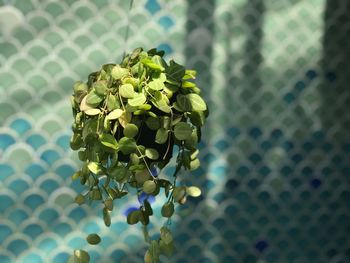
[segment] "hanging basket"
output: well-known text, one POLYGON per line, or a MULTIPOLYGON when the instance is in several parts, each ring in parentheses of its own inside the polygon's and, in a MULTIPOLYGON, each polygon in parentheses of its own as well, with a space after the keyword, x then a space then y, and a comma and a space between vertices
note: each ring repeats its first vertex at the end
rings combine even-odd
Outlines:
MULTIPOLYGON (((111 224, 110 214, 113 208, 113 201, 131 193, 139 197, 143 194, 155 196, 163 192, 166 199, 161 211, 162 217, 169 218, 174 214, 174 203, 184 204, 188 195, 196 197, 200 195, 200 190, 194 186, 180 186, 176 180, 180 169, 193 170, 200 166, 197 145, 201 136, 201 128, 208 115, 207 105, 200 95, 200 90, 192 80, 195 79, 196 71, 187 70, 181 65, 171 60, 169 64, 163 59, 164 52, 153 49, 146 52, 141 48, 137 48, 130 55, 126 55, 120 64, 105 64, 100 70, 89 75, 87 83, 77 82, 74 86, 74 93, 71 98, 74 119, 71 148, 78 151, 79 158, 83 163, 82 168, 73 175, 73 179, 79 179, 82 184, 87 186, 87 190, 76 197, 76 202, 81 205, 88 199, 103 202, 103 216, 106 227, 111 224), (169 162, 173 154, 176 144, 176 169, 171 179, 158 173, 169 162)), ((146 241, 150 243, 150 248, 144 256, 156 262, 160 254, 170 254, 173 246, 170 230, 162 226, 160 240, 151 240, 146 236, 146 241)), ((153 214, 151 205, 146 199, 140 203, 139 210, 131 212, 127 217, 127 223, 132 224, 140 223, 146 227, 149 223, 149 219, 153 214)))

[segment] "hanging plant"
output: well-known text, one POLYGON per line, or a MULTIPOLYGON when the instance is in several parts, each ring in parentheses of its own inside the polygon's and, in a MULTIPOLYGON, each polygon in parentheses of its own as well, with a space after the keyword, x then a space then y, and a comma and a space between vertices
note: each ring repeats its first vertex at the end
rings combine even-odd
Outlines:
MULTIPOLYGON (((164 194, 167 199, 161 209, 161 215, 170 221, 175 209, 175 204, 184 204, 187 196, 198 197, 201 193, 200 189, 194 186, 185 186, 177 184, 177 179, 180 169, 193 170, 200 166, 197 145, 201 137, 201 129, 208 115, 207 105, 200 95, 200 90, 192 80, 195 79, 196 73, 171 60, 169 64, 163 59, 164 52, 153 49, 146 52, 141 48, 137 48, 130 55, 126 55, 121 64, 105 64, 100 70, 89 75, 87 83, 77 82, 74 86, 74 93, 71 97, 74 118, 73 133, 70 144, 72 149, 78 151, 79 158, 83 163, 82 168, 73 175, 72 179, 79 179, 82 184, 87 186, 87 190, 77 196, 75 202, 81 205, 87 200, 96 200, 103 203, 103 219, 106 226, 110 226, 111 222, 110 214, 113 209, 113 201, 129 194, 135 195, 141 200, 139 209, 128 214, 126 220, 129 225, 140 223, 144 226, 145 239, 150 245, 145 255, 145 262, 158 262, 159 254, 171 255, 174 248, 172 236, 169 227, 163 226, 160 230, 160 238, 154 241, 149 238, 146 228, 153 213, 151 205, 147 198, 139 198, 143 195, 153 195, 164 194), (160 175, 160 171, 169 163, 174 151, 177 155, 175 171, 171 178, 160 175)), ((89 262, 89 255, 84 250, 76 250, 70 262, 89 262)), ((93 245, 99 243, 101 239, 97 234, 91 233, 86 240, 93 245)))

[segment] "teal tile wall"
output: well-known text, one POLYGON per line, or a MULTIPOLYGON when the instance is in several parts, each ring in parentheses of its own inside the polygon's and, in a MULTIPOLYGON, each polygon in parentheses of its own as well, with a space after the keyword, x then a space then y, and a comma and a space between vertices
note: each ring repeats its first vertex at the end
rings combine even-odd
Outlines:
MULTIPOLYGON (((350 262, 350 141, 349 137, 350 123, 350 2, 340 0, 207 0, 197 1, 137 0, 129 13, 129 1, 17 0, 0 0, 0 263, 63 263, 75 248, 89 250, 93 262, 142 262, 144 247, 138 226, 127 226, 123 211, 138 203, 133 198, 117 203, 118 212, 114 211, 110 228, 104 227, 98 205, 79 207, 71 202, 82 187, 69 178, 79 165, 76 154, 69 149, 71 113, 69 98, 74 80, 86 80, 86 75, 108 62, 118 62, 124 52, 139 46, 147 48, 158 47, 167 51, 167 59, 173 58, 199 71, 198 82, 212 110, 201 145, 202 167, 191 175, 183 174, 183 182, 199 185, 203 190, 203 196, 180 208, 172 225, 179 249, 171 260, 162 258, 162 262, 230 263, 235 262, 286 262, 307 263, 350 262), (99 232, 104 239, 99 246, 88 246, 84 238, 90 232, 99 232), (128 23, 130 26, 128 42, 123 41, 128 23)), ((150 229, 153 235, 164 220, 158 217, 150 229)), ((155 206, 158 213, 162 202, 156 199, 155 206)), ((163 171, 170 174, 171 166, 163 171)))

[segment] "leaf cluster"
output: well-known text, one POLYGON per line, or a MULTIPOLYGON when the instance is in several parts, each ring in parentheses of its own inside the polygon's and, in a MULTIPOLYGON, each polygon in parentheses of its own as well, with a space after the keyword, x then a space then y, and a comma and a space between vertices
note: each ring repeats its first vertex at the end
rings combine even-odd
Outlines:
MULTIPOLYGON (((126 55, 120 64, 105 64, 100 70, 89 74, 87 83, 75 82, 71 99, 74 121, 72 127, 73 132, 70 144, 72 149, 78 151, 79 158, 83 163, 80 169, 71 177, 87 187, 87 191, 76 196, 76 202, 80 205, 89 200, 98 200, 104 204, 102 214, 106 227, 111 224, 110 214, 113 209, 113 200, 120 198, 130 193, 134 188, 137 194, 158 195, 162 188, 168 200, 163 206, 161 213, 165 218, 170 218, 174 212, 174 203, 184 204, 187 195, 196 196, 200 195, 200 190, 193 186, 188 187, 176 185, 177 174, 182 167, 188 170, 194 170, 200 166, 197 145, 201 138, 201 129, 208 115, 208 108, 200 93, 200 89, 194 81, 197 72, 188 69, 172 60, 168 64, 163 58, 165 52, 152 49, 146 52, 141 48, 137 48, 130 54, 126 55), (153 172, 160 170, 169 163, 174 145, 178 146, 175 172, 173 178, 162 178, 153 172)), ((149 223, 149 218, 153 213, 151 205, 146 199, 140 206, 139 210, 131 212, 127 217, 127 223, 132 224, 140 223, 146 227, 149 223)), ((157 240, 157 248, 152 240, 147 254, 152 258, 152 262, 156 262, 162 246, 157 240)), ((101 240, 93 234, 88 237, 89 244, 97 244, 101 240)))

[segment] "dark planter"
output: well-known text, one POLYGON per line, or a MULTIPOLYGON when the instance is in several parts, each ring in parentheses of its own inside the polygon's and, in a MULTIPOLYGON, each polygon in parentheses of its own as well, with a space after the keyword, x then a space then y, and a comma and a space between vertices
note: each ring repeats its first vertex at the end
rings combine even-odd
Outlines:
MULTIPOLYGON (((167 163, 169 162, 172 156, 174 141, 172 136, 168 136, 170 137, 167 141, 167 142, 163 144, 159 144, 155 142, 156 134, 157 131, 152 130, 148 128, 146 124, 144 124, 140 130, 138 135, 136 135, 137 141, 137 145, 142 145, 146 147, 147 148, 153 148, 157 150, 159 154, 159 158, 156 160, 151 160, 156 162, 159 161, 167 163)), ((125 155, 120 152, 118 156, 120 161, 124 162, 128 162, 130 160, 129 155, 125 155)), ((116 138, 118 141, 123 133, 123 130, 121 128, 116 136, 116 138)))

